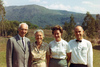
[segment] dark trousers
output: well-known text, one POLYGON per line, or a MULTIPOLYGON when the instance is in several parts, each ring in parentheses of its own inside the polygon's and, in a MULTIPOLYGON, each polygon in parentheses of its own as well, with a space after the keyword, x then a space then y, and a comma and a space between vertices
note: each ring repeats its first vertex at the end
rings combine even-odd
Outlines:
POLYGON ((87 67, 87 65, 81 64, 74 64, 72 63, 71 62, 70 67, 87 67))

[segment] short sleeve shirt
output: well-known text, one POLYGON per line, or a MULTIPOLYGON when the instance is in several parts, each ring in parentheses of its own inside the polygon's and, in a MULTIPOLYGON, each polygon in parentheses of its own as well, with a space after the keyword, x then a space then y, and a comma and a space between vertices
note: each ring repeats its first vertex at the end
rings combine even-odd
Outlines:
POLYGON ((71 51, 70 47, 66 41, 62 39, 60 40, 62 41, 56 42, 56 40, 54 40, 49 43, 50 55, 52 58, 59 59, 65 59, 66 57, 66 53, 70 53, 71 51))

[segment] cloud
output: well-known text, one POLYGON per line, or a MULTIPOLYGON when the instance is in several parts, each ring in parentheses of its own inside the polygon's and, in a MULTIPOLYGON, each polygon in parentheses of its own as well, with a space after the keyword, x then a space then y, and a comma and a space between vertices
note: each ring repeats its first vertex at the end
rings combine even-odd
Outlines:
POLYGON ((49 3, 47 1, 35 0, 29 0, 29 2, 38 3, 45 4, 49 3))
POLYGON ((10 5, 6 2, 8 1, 3 1, 4 5, 3 3, 4 6, 8 6, 10 5))
POLYGON ((100 5, 99 4, 95 4, 91 2, 87 1, 83 1, 82 3, 89 6, 90 7, 100 8, 100 5))
POLYGON ((42 1, 43 4, 47 4, 49 2, 45 1, 42 1))
POLYGON ((46 8, 53 9, 66 10, 70 10, 70 6, 66 6, 62 4, 52 4, 48 6, 46 6, 46 8))
POLYGON ((100 14, 100 4, 96 4, 89 1, 83 1, 82 3, 87 6, 87 9, 90 13, 97 14, 97 13, 100 14))
POLYGON ((64 10, 75 12, 80 12, 78 13, 82 12, 80 13, 86 13, 87 12, 85 8, 77 6, 70 7, 72 6, 69 5, 57 4, 52 4, 48 6, 45 7, 51 9, 64 10))
POLYGON ((72 7, 72 10, 71 11, 77 12, 86 13, 88 11, 83 7, 76 6, 72 7))
POLYGON ((40 0, 29 0, 29 2, 40 2, 40 0))
POLYGON ((84 4, 91 5, 94 3, 87 1, 83 1, 82 3, 84 4))

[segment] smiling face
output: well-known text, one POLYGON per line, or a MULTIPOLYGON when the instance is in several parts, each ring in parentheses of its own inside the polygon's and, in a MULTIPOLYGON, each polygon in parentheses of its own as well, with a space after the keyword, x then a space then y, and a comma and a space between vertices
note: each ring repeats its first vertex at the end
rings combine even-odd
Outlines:
POLYGON ((59 31, 61 30, 55 30, 53 35, 54 35, 55 38, 57 42, 61 40, 61 35, 63 34, 59 31))
POLYGON ((23 37, 27 34, 28 30, 28 26, 26 24, 22 24, 20 27, 19 29, 18 27, 18 34, 22 37, 23 37))
POLYGON ((82 27, 81 26, 77 26, 74 31, 75 33, 76 39, 78 40, 82 40, 83 38, 84 31, 82 27))
POLYGON ((35 34, 35 38, 37 42, 42 42, 43 38, 43 33, 41 32, 36 32, 35 34))

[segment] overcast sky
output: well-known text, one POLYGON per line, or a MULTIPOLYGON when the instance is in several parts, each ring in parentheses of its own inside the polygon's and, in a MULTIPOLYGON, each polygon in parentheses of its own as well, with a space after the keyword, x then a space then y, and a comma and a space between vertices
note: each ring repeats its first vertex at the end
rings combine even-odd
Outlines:
POLYGON ((50 9, 62 10, 73 11, 71 12, 85 13, 85 15, 87 11, 91 13, 89 14, 100 14, 100 0, 1 0, 4 2, 4 6, 14 6, 29 5, 34 4, 42 6, 50 9))

